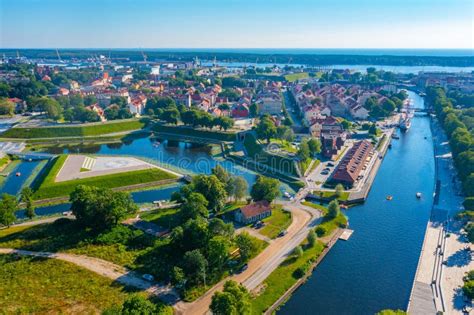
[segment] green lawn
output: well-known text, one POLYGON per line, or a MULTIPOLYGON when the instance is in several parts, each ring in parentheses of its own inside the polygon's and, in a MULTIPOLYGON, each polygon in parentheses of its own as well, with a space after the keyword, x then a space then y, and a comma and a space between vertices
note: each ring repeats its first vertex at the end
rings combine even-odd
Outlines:
POLYGON ((274 206, 272 210, 272 215, 269 217, 262 220, 266 225, 260 229, 259 233, 272 239, 276 238, 281 231, 286 229, 290 225, 292 220, 291 217, 291 213, 282 209, 281 206, 274 206))
POLYGON ((185 126, 176 126, 170 125, 156 124, 152 127, 154 131, 159 132, 169 133, 179 135, 197 137, 208 138, 213 140, 224 141, 236 141, 236 136, 235 132, 215 130, 209 130, 196 128, 185 126))
POLYGON ((301 257, 297 258, 292 256, 288 258, 266 278, 263 284, 264 288, 262 292, 251 301, 252 307, 252 314, 262 314, 282 296, 291 286, 295 284, 298 279, 296 272, 297 269, 301 268, 301 270, 308 269, 311 263, 314 262, 321 253, 324 248, 324 244, 322 242, 318 242, 312 247, 306 247, 301 257))
POLYGON ((321 211, 322 214, 325 215, 327 214, 328 210, 325 206, 311 202, 307 201, 305 201, 301 203, 303 204, 303 205, 311 207, 320 211, 321 211))
POLYGON ((67 262, 52 259, 14 256, 16 255, 0 255, 0 307, 2 314, 97 314, 110 307, 123 303, 128 294, 122 285, 115 283, 111 280, 67 262))
MULTIPOLYGON (((336 199, 336 197, 335 191, 322 191, 322 197, 326 199, 336 199)), ((339 198, 337 198, 340 201, 347 201, 348 198, 350 193, 346 191, 344 191, 339 198)), ((316 196, 321 196, 321 191, 315 191, 312 193, 316 196)))
MULTIPOLYGON (((329 235, 337 228, 343 228, 347 226, 348 221, 344 214, 341 211, 338 216, 333 219, 329 219, 324 217, 321 223, 316 228, 316 232, 320 238, 321 237, 329 235)), ((301 204, 308 206, 321 211, 323 216, 327 216, 328 211, 327 207, 322 205, 306 201, 301 204)))
POLYGON ((247 134, 244 141, 244 145, 249 156, 259 163, 266 165, 270 167, 278 172, 292 176, 298 176, 294 161, 290 158, 282 156, 275 154, 271 154, 263 150, 262 146, 258 143, 253 135, 247 134))
POLYGON ((289 82, 293 82, 302 79, 306 78, 310 75, 306 72, 302 72, 300 73, 296 73, 288 74, 284 76, 285 80, 289 82))
POLYGON ((140 215, 141 219, 154 223, 162 227, 171 229, 180 224, 179 208, 173 208, 169 209, 159 209, 144 213, 140 215))
POLYGON ((151 169, 127 172, 87 178, 73 180, 61 182, 55 182, 55 179, 66 159, 68 155, 62 155, 49 163, 34 182, 33 187, 35 191, 33 197, 36 200, 51 198, 65 196, 69 195, 77 185, 87 185, 105 188, 114 188, 145 183, 153 182, 170 179, 176 179, 175 175, 166 172, 160 169, 151 169))
POLYGON ((1 134, 1 137, 6 138, 20 138, 24 139, 41 138, 50 138, 73 137, 95 136, 141 129, 146 125, 146 121, 142 119, 142 120, 133 119, 131 120, 112 121, 105 123, 94 123, 75 126, 62 126, 46 127, 24 128, 12 128, 1 134))

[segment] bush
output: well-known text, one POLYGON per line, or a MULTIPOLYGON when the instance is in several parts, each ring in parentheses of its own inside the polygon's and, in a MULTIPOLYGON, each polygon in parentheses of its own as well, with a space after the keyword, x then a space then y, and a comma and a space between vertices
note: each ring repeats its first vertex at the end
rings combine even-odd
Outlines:
POLYGON ((319 226, 315 229, 315 234, 316 232, 317 236, 321 237, 327 234, 328 232, 327 228, 324 226, 319 226))
POLYGON ((297 279, 302 278, 306 273, 305 266, 302 266, 298 268, 293 272, 293 277, 297 279))

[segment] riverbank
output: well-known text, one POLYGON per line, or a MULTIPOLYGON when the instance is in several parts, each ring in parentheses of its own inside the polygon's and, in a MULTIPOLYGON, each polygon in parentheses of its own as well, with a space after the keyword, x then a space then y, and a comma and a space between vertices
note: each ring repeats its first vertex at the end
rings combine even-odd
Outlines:
POLYGON ((432 118, 430 125, 433 136, 435 167, 436 192, 430 217, 425 234, 424 241, 408 306, 408 312, 415 314, 422 312, 444 312, 448 314, 462 314, 465 303, 459 288, 463 283, 462 279, 466 271, 474 269, 474 263, 470 258, 470 254, 463 249, 467 247, 473 248, 461 234, 460 225, 454 217, 462 208, 462 198, 459 184, 456 177, 454 165, 448 141, 445 134, 437 120, 432 118))

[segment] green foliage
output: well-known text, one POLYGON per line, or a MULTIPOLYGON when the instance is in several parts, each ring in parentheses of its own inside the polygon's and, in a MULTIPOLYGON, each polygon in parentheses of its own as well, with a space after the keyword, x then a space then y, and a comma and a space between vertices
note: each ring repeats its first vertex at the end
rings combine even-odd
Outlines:
POLYGON ((241 261, 243 262, 247 262, 258 250, 258 248, 256 244, 253 240, 251 236, 246 232, 243 232, 236 236, 235 241, 236 244, 239 249, 241 261))
POLYGON ((404 311, 400 310, 394 310, 386 309, 381 311, 380 311, 375 314, 378 315, 406 315, 408 314, 404 311))
POLYGON ((270 116, 266 115, 261 118, 259 123, 256 128, 256 132, 259 139, 266 139, 269 144, 271 138, 275 137, 277 133, 277 129, 274 123, 270 117, 270 116))
POLYGON ((180 209, 180 213, 183 223, 190 219, 195 219, 200 216, 205 217, 209 215, 207 208, 208 202, 202 194, 193 192, 188 196, 182 205, 180 209))
MULTIPOLYGON (((155 124, 153 127, 153 131, 167 133, 178 135, 206 138, 213 140, 224 141, 235 141, 235 133, 227 132, 212 130, 204 130, 187 127, 179 126, 171 126, 167 125, 155 124)), ((182 117, 184 119, 185 115, 184 113, 182 117)))
POLYGON ((193 177, 192 184, 193 190, 203 195, 208 202, 209 209, 216 211, 220 210, 224 205, 225 201, 227 197, 227 193, 225 189, 225 185, 214 175, 206 176, 208 175, 198 175, 193 177))
POLYGON ((252 187, 250 194, 253 200, 256 201, 267 200, 265 201, 271 202, 280 195, 279 186, 279 181, 275 179, 262 176, 258 176, 257 179, 252 187))
POLYGON ((135 213, 138 209, 128 193, 120 192, 115 192, 109 189, 79 185, 72 191, 70 196, 71 206, 71 211, 75 216, 78 223, 86 227, 92 228, 98 231, 111 228, 117 225, 126 216, 135 213))
POLYGON ((26 205, 26 214, 29 219, 32 219, 35 215, 35 209, 33 203, 33 192, 31 188, 29 187, 25 187, 21 192, 20 196, 20 200, 26 205))
POLYGON ((9 138, 22 138, 26 139, 45 138, 77 137, 92 136, 96 136, 119 132, 131 131, 143 128, 145 125, 145 121, 133 120, 128 120, 124 121, 95 124, 88 124, 79 126, 51 127, 20 128, 12 128, 3 133, 2 132, 2 137, 9 138))
POLYGON ((7 194, 3 194, 0 201, 0 224, 8 227, 13 224, 16 219, 15 213, 18 209, 18 202, 15 196, 14 196, 7 194))
POLYGON ((0 97, 0 115, 13 115, 15 108, 14 104, 6 98, 0 97))
POLYGON ((237 315, 250 314, 251 310, 250 295, 247 289, 242 285, 234 281, 230 280, 225 282, 223 292, 218 291, 213 295, 211 304, 210 309, 214 315, 237 315))
POLYGON ((222 86, 225 88, 232 88, 237 87, 242 88, 247 86, 245 85, 247 85, 245 81, 237 77, 224 77, 222 80, 222 86))
POLYGON ((308 233, 307 240, 310 247, 311 245, 311 247, 315 245, 317 239, 316 236, 315 232, 312 230, 308 233))

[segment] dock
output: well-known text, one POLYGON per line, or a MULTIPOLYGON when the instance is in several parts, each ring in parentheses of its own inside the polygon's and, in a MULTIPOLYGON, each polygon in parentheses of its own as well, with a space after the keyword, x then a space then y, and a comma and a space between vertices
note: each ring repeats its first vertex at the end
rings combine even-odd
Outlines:
POLYGON ((344 229, 342 233, 340 234, 339 239, 341 240, 348 241, 352 234, 353 234, 354 230, 348 229, 344 229))

